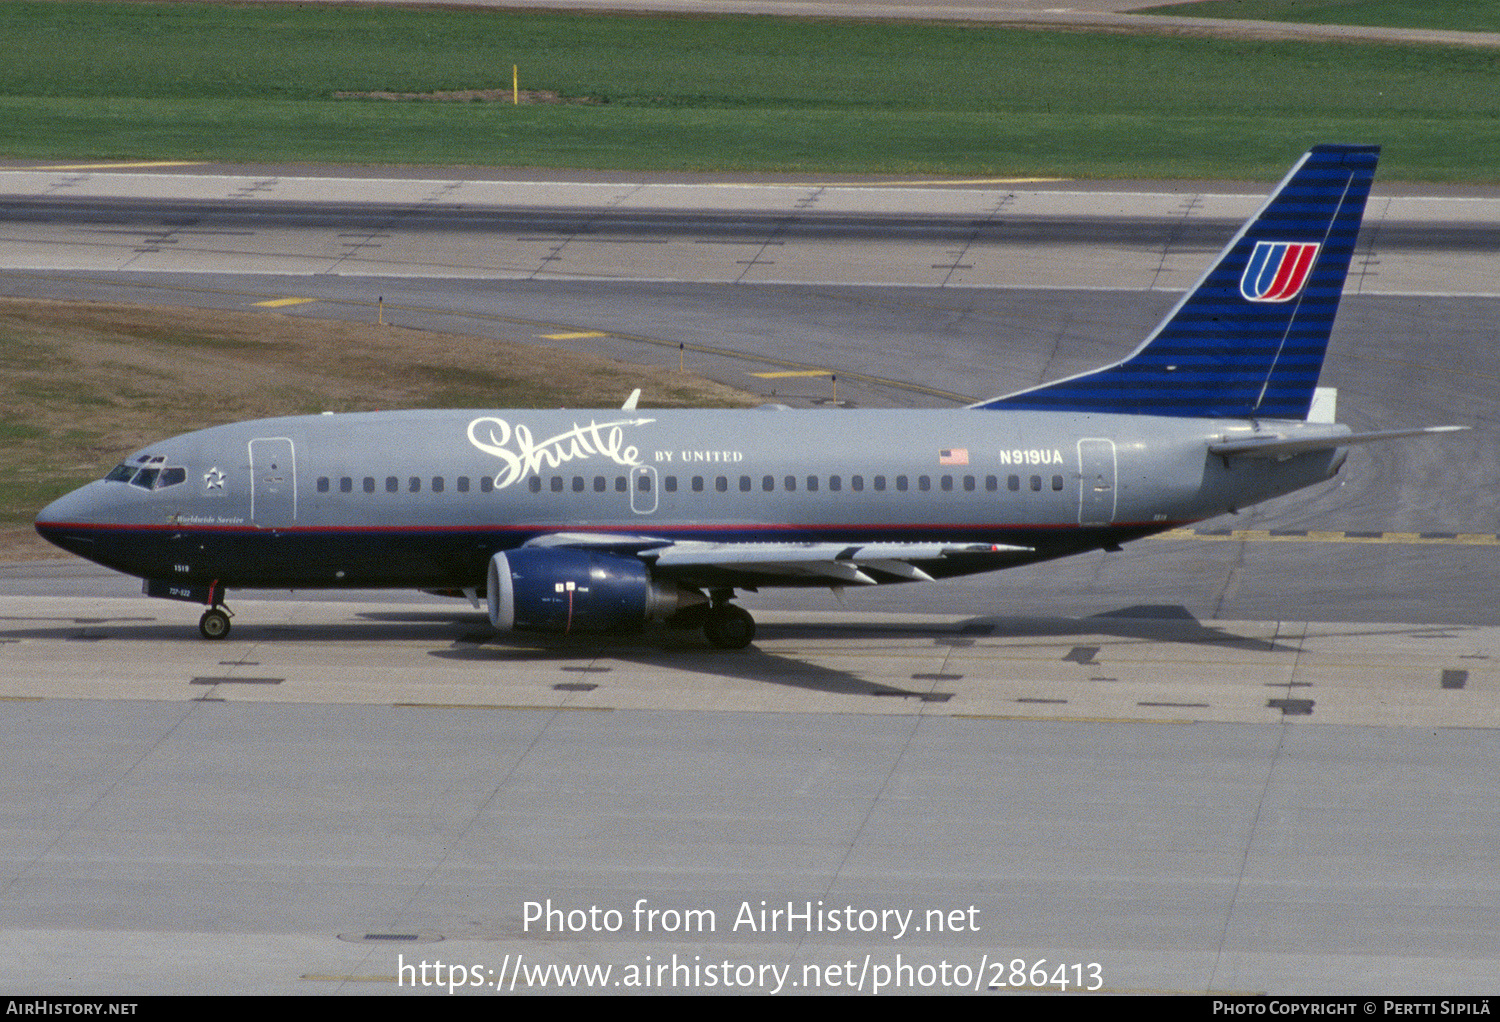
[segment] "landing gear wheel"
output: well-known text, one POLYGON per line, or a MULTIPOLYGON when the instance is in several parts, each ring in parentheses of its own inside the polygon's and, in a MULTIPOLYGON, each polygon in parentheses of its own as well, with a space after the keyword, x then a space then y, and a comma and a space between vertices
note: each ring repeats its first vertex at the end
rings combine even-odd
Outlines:
POLYGON ((231 625, 229 616, 223 609, 215 607, 208 610, 200 617, 199 630, 204 639, 217 640, 225 638, 230 633, 231 625))
POLYGON ((755 636, 756 626, 752 616, 741 607, 725 603, 713 606, 708 613, 704 626, 705 636, 710 644, 719 649, 741 649, 749 645, 755 636))

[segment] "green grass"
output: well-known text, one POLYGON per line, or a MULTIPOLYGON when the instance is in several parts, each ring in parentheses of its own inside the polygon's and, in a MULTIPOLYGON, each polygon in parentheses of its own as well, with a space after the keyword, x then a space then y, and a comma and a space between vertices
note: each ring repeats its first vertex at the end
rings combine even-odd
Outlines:
POLYGON ((1500 6, 1492 0, 1204 0, 1204 2, 1168 5, 1139 12, 1164 15, 1387 27, 1490 32, 1500 32, 1500 6))
POLYGON ((1493 98, 1500 54, 1440 47, 1242 42, 920 24, 887 25, 746 18, 663 18, 461 10, 167 4, 0 3, 0 35, 9 45, 0 69, 0 156, 51 161, 163 159, 777 171, 1124 177, 1275 177, 1308 143, 1367 140, 1385 144, 1385 179, 1493 181, 1500 177, 1500 120, 1493 98), (586 106, 333 99, 334 93, 509 88, 512 63, 520 65, 523 87, 594 101, 586 106))

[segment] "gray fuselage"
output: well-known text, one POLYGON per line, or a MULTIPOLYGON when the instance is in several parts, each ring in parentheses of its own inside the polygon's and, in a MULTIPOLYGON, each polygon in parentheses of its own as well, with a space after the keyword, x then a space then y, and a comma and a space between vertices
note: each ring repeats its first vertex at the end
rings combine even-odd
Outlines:
MULTIPOLYGON (((43 536, 80 555, 142 578, 227 587, 481 587, 492 554, 558 532, 726 543, 994 543, 1028 551, 1001 564, 953 557, 929 566, 937 578, 1101 548, 1236 509, 1328 479, 1344 461, 1335 448, 1278 459, 1230 459, 1207 453, 1208 443, 1255 435, 1259 427, 1287 435, 1304 423, 966 409, 949 411, 645 410, 408 411, 277 418, 215 427, 165 440, 134 454, 110 475, 51 504, 37 521, 43 536)), ((702 568, 678 571, 675 580, 694 585, 764 585, 767 579, 702 568)))

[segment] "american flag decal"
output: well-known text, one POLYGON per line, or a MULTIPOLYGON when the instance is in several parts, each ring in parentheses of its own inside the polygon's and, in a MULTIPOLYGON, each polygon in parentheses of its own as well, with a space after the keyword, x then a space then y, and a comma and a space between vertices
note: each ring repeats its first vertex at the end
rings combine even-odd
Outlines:
POLYGON ((1241 280, 1240 289, 1242 296, 1252 302, 1288 302, 1301 292, 1308 278, 1320 247, 1319 243, 1306 243, 1257 241, 1241 280))
POLYGON ((969 464, 969 458, 967 449, 944 449, 939 452, 939 465, 965 466, 969 464))

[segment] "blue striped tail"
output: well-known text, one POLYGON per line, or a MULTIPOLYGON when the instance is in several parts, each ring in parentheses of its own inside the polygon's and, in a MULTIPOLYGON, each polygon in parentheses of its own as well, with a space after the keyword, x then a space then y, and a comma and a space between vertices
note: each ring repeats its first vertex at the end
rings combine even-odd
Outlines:
POLYGON ((1379 155, 1378 145, 1319 145, 1303 156, 1260 210, 1232 240, 1209 271, 1132 354, 1114 365, 977 404, 976 408, 1115 413, 1185 417, 1306 419, 1317 385, 1379 155))

